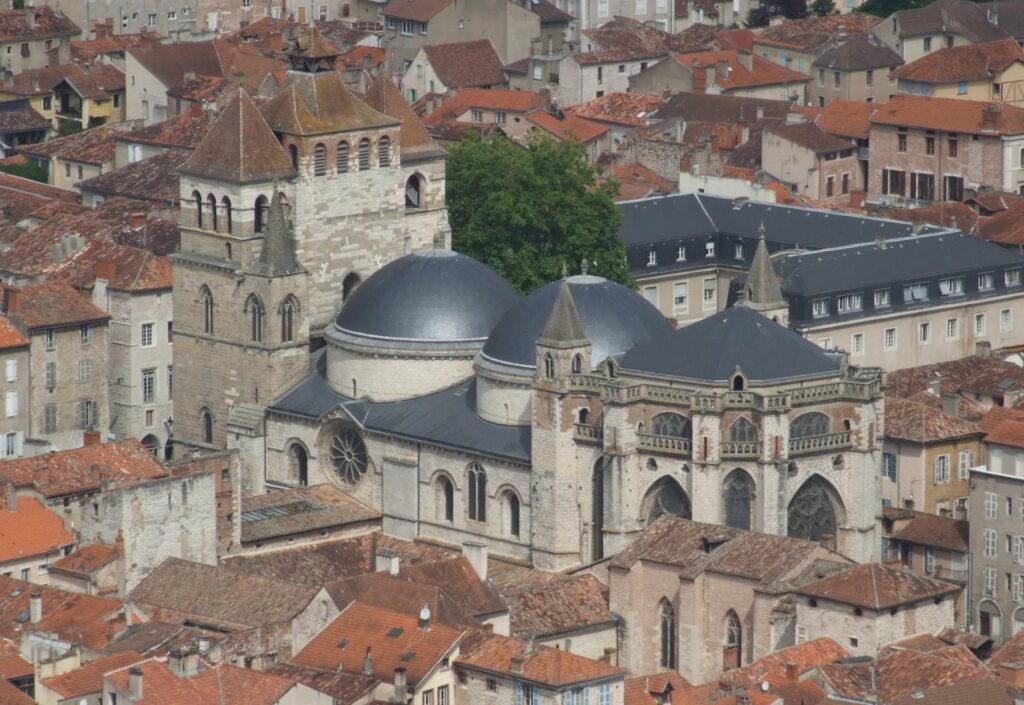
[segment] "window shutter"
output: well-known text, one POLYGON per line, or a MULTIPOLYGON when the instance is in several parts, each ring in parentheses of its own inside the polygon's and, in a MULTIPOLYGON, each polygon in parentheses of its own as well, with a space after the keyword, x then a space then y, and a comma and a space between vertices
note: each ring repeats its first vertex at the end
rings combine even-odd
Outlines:
POLYGON ((10 359, 6 361, 6 382, 13 382, 17 380, 18 362, 16 359, 10 359))
POLYGON ((20 457, 23 455, 23 448, 24 432, 18 431, 16 438, 15 451, 17 456, 20 457))

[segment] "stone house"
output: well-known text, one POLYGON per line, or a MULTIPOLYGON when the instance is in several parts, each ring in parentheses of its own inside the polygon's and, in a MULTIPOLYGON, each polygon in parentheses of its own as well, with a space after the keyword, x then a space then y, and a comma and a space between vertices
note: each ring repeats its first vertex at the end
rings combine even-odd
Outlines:
POLYGON ((603 140, 606 150, 614 154, 622 153, 637 133, 647 122, 649 116, 656 112, 662 101, 660 97, 634 93, 612 93, 593 100, 566 108, 564 112, 575 118, 586 120, 592 124, 607 128, 607 133, 603 140))
MULTIPOLYGON (((948 582, 965 588, 968 583, 969 524, 966 520, 893 507, 883 509, 883 556, 885 560, 900 561, 907 570, 948 582)), ((965 628, 969 610, 966 603, 966 589, 957 594, 955 615, 957 628, 965 628)))
POLYGON ((18 151, 34 160, 48 174, 48 183, 59 188, 74 189, 78 182, 104 173, 114 168, 115 150, 115 137, 119 128, 108 126, 102 126, 45 142, 21 147, 18 151))
POLYGON ((812 62, 814 79, 809 85, 810 100, 811 104, 823 107, 835 100, 857 101, 884 103, 896 92, 896 81, 891 72, 904 62, 900 55, 870 34, 855 36, 824 53, 812 62))
POLYGON ((671 55, 637 74, 629 77, 630 91, 650 95, 669 95, 681 92, 705 93, 791 101, 799 105, 805 102, 809 77, 750 53, 730 49, 715 51, 706 51, 671 55))
POLYGON ((851 38, 868 33, 874 18, 865 14, 854 13, 850 14, 785 20, 765 28, 753 37, 753 53, 781 66, 811 76, 814 62, 827 52, 851 38))
POLYGON ((153 33, 175 42, 190 42, 202 37, 206 23, 198 0, 185 0, 172 9, 154 0, 76 0, 61 4, 60 10, 67 18, 85 30, 83 40, 93 36, 98 39, 113 35, 153 33))
POLYGON ((1011 35, 998 24, 998 14, 991 8, 986 9, 982 5, 962 0, 937 0, 923 7, 898 11, 876 24, 872 31, 878 38, 899 53, 906 62, 912 62, 934 51, 947 47, 961 46, 1001 40, 1011 35))
POLYGON ((81 32, 81 28, 59 10, 44 6, 40 7, 29 7, 21 9, 7 9, 0 11, 0 60, 4 69, 16 74, 24 70, 39 69, 49 65, 48 52, 62 43, 78 38, 81 32))
POLYGON ((447 94, 469 88, 481 89, 502 88, 509 84, 502 63, 490 40, 483 39, 474 41, 427 45, 421 48, 401 76, 401 85, 408 103, 414 103, 421 97, 431 94, 447 94))
POLYGON ((853 193, 863 190, 863 184, 859 181, 860 171, 857 164, 856 143, 827 133, 814 123, 803 123, 783 124, 766 127, 761 138, 762 153, 761 160, 763 169, 791 188, 793 192, 820 201, 837 204, 849 203, 853 193))
POLYGON ((907 398, 887 397, 885 437, 883 456, 881 493, 884 506, 913 509, 949 517, 962 515, 966 511, 969 493, 969 470, 982 460, 982 430, 977 422, 968 419, 957 396, 940 396, 929 390, 907 398))
POLYGON ((145 124, 162 121, 173 115, 173 111, 169 110, 167 92, 181 83, 190 72, 200 76, 224 77, 225 70, 221 54, 226 49, 212 40, 202 41, 138 46, 127 49, 125 62, 126 90, 125 118, 130 121, 141 120, 145 124))
POLYGON ((108 382, 108 325, 110 316, 64 282, 45 281, 16 288, 7 288, 4 297, 4 312, 30 341, 27 372, 30 377, 30 390, 24 402, 29 417, 29 438, 33 444, 48 444, 51 449, 75 448, 83 444, 83 432, 105 433, 110 424, 108 382))
POLYGON ((61 517, 32 497, 19 497, 13 484, 8 483, 5 496, 0 503, 0 531, 9 539, 0 555, 0 574, 27 582, 44 585, 50 583, 48 567, 71 552, 77 541, 65 528, 61 517))
POLYGON ((541 110, 532 113, 527 116, 531 130, 536 129, 541 130, 559 140, 572 140, 584 146, 590 160, 595 163, 600 153, 608 148, 606 137, 609 131, 608 127, 576 116, 571 113, 560 111, 554 114, 541 110))
POLYGON ((523 137, 531 128, 530 116, 543 109, 543 98, 538 94, 519 90, 463 88, 435 108, 430 114, 423 117, 423 124, 429 129, 452 122, 464 125, 498 125, 508 137, 515 139, 523 137))
POLYGON ((619 663, 633 673, 653 673, 674 670, 690 682, 707 682, 794 643, 795 631, 791 592, 800 585, 849 564, 847 559, 819 544, 785 537, 773 536, 663 516, 608 564, 609 610, 621 616, 626 626, 619 663))
POLYGON ((955 604, 962 587, 911 572, 898 565, 870 563, 843 568, 819 580, 796 587, 796 638, 798 642, 825 636, 836 638, 855 655, 875 656, 885 646, 911 635, 922 633, 935 633, 955 625, 955 604))
POLYGON ((568 702, 586 702, 619 705, 624 703, 624 669, 602 661, 591 660, 557 648, 537 647, 531 642, 484 632, 475 632, 466 636, 460 646, 460 653, 454 664, 458 682, 455 692, 455 702, 474 703, 489 699, 501 704, 530 703, 553 705, 568 702))
POLYGON ((124 554, 123 539, 114 545, 95 543, 83 547, 49 565, 48 576, 51 584, 64 590, 91 595, 104 594, 116 594, 119 588, 121 574, 124 569, 121 563, 124 554))
POLYGON ((7 458, 21 457, 26 451, 25 440, 30 434, 30 367, 29 362, 30 340, 17 329, 10 319, 5 316, 0 316, 0 365, 2 369, 3 414, 0 420, 0 434, 2 438, 0 445, 0 457, 7 458))
POLYGON ((926 95, 941 98, 980 101, 994 101, 1018 105, 1024 104, 1024 51, 1016 41, 1008 38, 996 41, 940 49, 895 69, 890 76, 897 80, 899 93, 926 95))

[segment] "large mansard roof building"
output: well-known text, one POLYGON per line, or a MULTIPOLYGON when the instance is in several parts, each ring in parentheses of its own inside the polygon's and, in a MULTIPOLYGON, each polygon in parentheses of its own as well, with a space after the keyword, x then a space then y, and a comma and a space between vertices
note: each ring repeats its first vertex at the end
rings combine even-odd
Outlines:
POLYGON ((774 321, 785 307, 762 239, 741 304, 679 331, 634 291, 584 271, 521 297, 489 267, 449 250, 444 205, 444 160, 387 80, 379 78, 364 100, 346 91, 315 31, 294 52, 292 69, 254 101, 241 93, 211 129, 217 141, 197 150, 182 174, 182 249, 175 270, 175 435, 195 448, 238 447, 253 489, 329 482, 382 513, 389 534, 453 542, 486 541, 491 551, 555 569, 587 563, 619 550, 662 514, 829 542, 854 559, 869 560, 876 550, 877 471, 881 450, 881 372, 849 366, 841 355, 822 350, 774 321))

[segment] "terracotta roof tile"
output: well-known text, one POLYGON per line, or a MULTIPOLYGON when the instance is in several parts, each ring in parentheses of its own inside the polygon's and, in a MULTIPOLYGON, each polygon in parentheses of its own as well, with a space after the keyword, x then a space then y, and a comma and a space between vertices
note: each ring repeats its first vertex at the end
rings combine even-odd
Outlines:
POLYGON ((142 660, 142 655, 134 652, 127 652, 91 661, 77 669, 54 677, 43 679, 42 684, 59 695, 62 699, 83 698, 103 692, 103 678, 106 673, 128 666, 142 660))
POLYGON ((64 15, 48 7, 43 6, 23 9, 12 9, 0 11, 0 41, 5 42, 23 41, 64 36, 70 37, 77 36, 81 30, 77 25, 64 15), (32 13, 31 22, 28 18, 27 11, 32 13))
POLYGON ((981 435, 979 425, 968 420, 944 414, 941 405, 941 399, 933 395, 935 403, 897 398, 887 396, 885 400, 885 437, 920 443, 930 443, 981 435))
POLYGON ((9 310, 7 315, 17 323, 31 330, 53 327, 107 321, 111 316, 77 292, 66 283, 59 281, 45 281, 26 285, 20 288, 20 304, 16 311, 9 310))
POLYGON ((401 121, 400 134, 402 161, 406 162, 443 156, 445 153, 433 140, 425 127, 410 105, 405 101, 390 75, 386 72, 380 70, 367 88, 366 102, 371 108, 401 121))
POLYGON ((428 22, 431 18, 451 4, 454 0, 392 0, 380 11, 384 16, 421 22, 428 22))
POLYGON ((971 355, 956 360, 896 370, 887 375, 886 393, 893 396, 907 397, 927 389, 931 382, 939 380, 943 394, 960 392, 979 393, 994 397, 1001 397, 1012 392, 1024 393, 1024 368, 998 358, 989 356, 971 355))
POLYGON ((417 584, 434 586, 440 589, 450 598, 454 600, 470 613, 482 619, 500 613, 508 612, 508 608, 487 582, 480 579, 470 563, 465 557, 461 556, 445 560, 427 561, 404 567, 400 571, 400 577, 417 584))
POLYGON ((913 127, 979 135, 1015 135, 1024 134, 1024 109, 997 102, 975 101, 897 94, 888 103, 879 105, 870 118, 871 124, 913 127))
POLYGON ((217 39, 205 41, 157 44, 129 48, 127 52, 166 87, 170 88, 177 85, 183 81, 187 73, 222 77, 227 75, 223 59, 229 57, 230 52, 224 52, 225 44, 217 39))
POLYGON ((84 192, 96 193, 108 196, 116 196, 176 205, 180 197, 180 184, 178 171, 189 159, 191 152, 180 149, 170 149, 138 161, 129 163, 112 171, 89 178, 78 183, 78 188, 84 192))
MULTIPOLYGON (((163 660, 147 659, 133 666, 141 669, 143 677, 143 698, 131 701, 136 705, 207 705, 214 703, 221 705, 274 705, 294 686, 295 680, 278 675, 227 665, 210 666, 203 664, 197 674, 192 676, 177 676, 163 660)), ((106 679, 120 690, 127 691, 129 687, 129 667, 124 667, 106 675, 106 679)))
POLYGON ((766 127, 766 130, 792 143, 810 150, 816 154, 822 154, 854 149, 857 145, 847 139, 838 138, 832 135, 813 123, 806 122, 797 124, 783 124, 766 127))
POLYGON ((6 562, 36 556, 44 556, 74 545, 76 541, 64 528, 63 518, 42 506, 37 500, 31 497, 20 497, 14 510, 9 510, 7 501, 0 501, 0 561, 6 562))
POLYGON ((1013 705, 1015 701, 1005 685, 994 678, 975 680, 965 683, 957 683, 928 689, 918 693, 903 694, 892 701, 892 705, 1013 705))
POLYGON ((120 130, 109 126, 100 126, 77 133, 45 142, 20 147, 19 152, 33 156, 54 158, 100 166, 110 163, 115 159, 115 138, 120 130))
POLYGON ((0 470, 0 475, 14 483, 16 487, 31 487, 47 497, 52 497, 98 490, 104 481, 114 488, 130 486, 156 478, 167 477, 167 472, 138 440, 129 439, 31 457, 4 461, 0 470))
POLYGON ((341 55, 338 59, 348 68, 354 70, 360 70, 367 67, 374 68, 379 68, 385 63, 387 56, 386 51, 379 48, 367 46, 358 46, 341 55))
POLYGON ((624 687, 623 705, 661 705, 666 702, 679 703, 679 694, 693 689, 692 685, 676 672, 668 672, 649 676, 642 676, 625 679, 624 687), (666 700, 666 695, 672 695, 671 700, 666 700))
POLYGON ((59 638, 84 644, 88 649, 99 650, 105 646, 118 628, 112 620, 122 612, 122 601, 68 592, 51 587, 27 583, 7 577, 0 576, 0 636, 19 640, 21 631, 30 629, 41 632, 55 632, 59 638), (28 622, 30 594, 40 594, 42 601, 42 620, 34 626, 28 622))
POLYGON ((291 664, 280 664, 271 669, 270 673, 290 679, 303 684, 319 692, 334 698, 334 702, 341 703, 353 703, 369 696, 374 688, 380 683, 379 679, 352 673, 341 673, 301 667, 291 664))
POLYGON ((767 27, 754 38, 754 45, 769 45, 789 48, 809 52, 818 50, 843 32, 847 35, 866 34, 871 27, 881 19, 860 12, 851 14, 786 20, 777 25, 767 27))
POLYGON ((328 528, 369 522, 380 518, 380 513, 361 503, 332 485, 322 484, 310 487, 282 490, 243 498, 241 512, 241 538, 244 543, 279 537, 296 535, 328 528))
POLYGON ((8 681, 2 680, 0 683, 0 705, 35 705, 36 701, 31 698, 8 681))
POLYGON ((62 206, 69 204, 80 204, 81 196, 76 192, 58 188, 27 179, 8 174, 0 173, 0 205, 4 220, 8 223, 16 224, 40 207, 52 201, 59 201, 62 206))
POLYGON ((596 121, 629 126, 641 126, 645 124, 649 116, 653 115, 662 104, 662 98, 632 93, 612 93, 605 96, 573 106, 565 111, 579 117, 596 121))
POLYGON ((715 51, 677 54, 672 57, 675 61, 693 72, 710 69, 715 70, 722 61, 728 66, 727 76, 715 75, 714 82, 724 90, 732 90, 782 84, 798 84, 810 81, 810 76, 786 68, 757 55, 750 55, 751 68, 747 68, 736 49, 715 51))
POLYGON ((441 83, 450 89, 457 89, 481 86, 501 85, 507 82, 502 63, 489 38, 471 41, 442 44, 427 45, 423 47, 427 59, 441 83))
POLYGON ((540 586, 531 586, 508 595, 512 635, 519 638, 540 637, 588 627, 613 624, 615 620, 608 608, 608 589, 592 575, 560 577, 540 586))
POLYGON ((559 139, 574 139, 584 144, 600 137, 608 132, 608 127, 582 118, 572 113, 564 112, 557 116, 542 110, 538 110, 527 115, 527 120, 559 139))
POLYGON ((555 688, 598 681, 604 681, 621 679, 625 671, 602 661, 596 661, 559 649, 541 646, 527 655, 525 642, 519 639, 497 635, 491 632, 478 631, 467 636, 460 647, 460 655, 456 662, 461 666, 512 677, 551 688, 555 688), (512 662, 518 658, 522 658, 521 671, 512 662))
POLYGON ((12 323, 6 316, 0 315, 0 349, 8 349, 29 346, 29 339, 24 336, 12 323))
POLYGON ((581 64, 593 64, 656 58, 674 53, 692 51, 698 47, 693 38, 685 35, 674 35, 651 25, 627 17, 615 17, 614 19, 596 28, 586 29, 584 33, 596 47, 595 51, 573 54, 574 61, 581 64))
POLYGON ((887 508, 883 510, 885 519, 900 523, 900 527, 890 534, 890 538, 904 542, 936 547, 954 551, 967 552, 969 547, 969 523, 965 521, 906 509, 887 508))
POLYGON ((63 81, 82 98, 99 102, 113 99, 114 94, 125 92, 125 75, 123 71, 112 64, 101 64, 89 68, 86 72, 78 73, 70 73, 64 77, 63 81))
POLYGON ((307 644, 291 661, 295 665, 331 671, 362 672, 368 651, 371 655, 371 674, 383 680, 391 680, 397 667, 407 668, 408 683, 415 688, 428 675, 462 638, 462 631, 433 622, 427 630, 420 628, 418 618, 381 608, 354 602, 307 644))
POLYGON ((51 93, 54 87, 67 76, 82 74, 83 70, 78 64, 62 64, 57 66, 49 66, 36 69, 27 69, 7 77, 8 83, 0 87, 0 91, 5 93, 26 96, 33 96, 51 93))
POLYGON ((400 124, 399 120, 383 114, 371 107, 352 93, 345 85, 341 73, 332 70, 313 74, 290 71, 284 75, 284 81, 276 94, 260 106, 259 111, 272 131, 295 135, 313 135, 333 133, 359 129, 386 127, 400 124))
POLYGON ((176 613, 180 619, 196 624, 236 631, 242 629, 287 622, 306 606, 316 593, 318 588, 277 581, 248 574, 241 574, 229 569, 169 557, 137 585, 128 596, 129 600, 145 609, 149 607, 176 613), (203 585, 203 591, 196 591, 197 585, 203 585))
POLYGON ((0 678, 7 680, 11 680, 23 677, 28 677, 34 675, 34 668, 32 664, 24 659, 19 654, 13 653, 0 656, 0 678))
POLYGON ((799 594, 866 608, 877 611, 899 606, 914 604, 918 602, 958 592, 961 588, 951 584, 914 573, 900 566, 872 563, 849 567, 819 580, 802 586, 794 590, 799 594))
POLYGON ((88 577, 98 570, 117 558, 117 550, 114 546, 98 543, 80 548, 50 565, 48 570, 88 577))
POLYGON ((1000 423, 984 437, 987 443, 1008 446, 1018 448, 1024 448, 1024 422, 1007 420, 1000 423))
POLYGON ((224 90, 233 85, 233 80, 222 76, 194 75, 189 74, 184 80, 168 89, 167 96, 181 99, 192 103, 215 102, 224 90))
POLYGON ((934 84, 938 84, 965 81, 990 80, 998 73, 1004 71, 1014 63, 1024 61, 1024 51, 1015 40, 1009 38, 999 41, 953 47, 944 47, 896 69, 891 74, 898 79, 934 84))

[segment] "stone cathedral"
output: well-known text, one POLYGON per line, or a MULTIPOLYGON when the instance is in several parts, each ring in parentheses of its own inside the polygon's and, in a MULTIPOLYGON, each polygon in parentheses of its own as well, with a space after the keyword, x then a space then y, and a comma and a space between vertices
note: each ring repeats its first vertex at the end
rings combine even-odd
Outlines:
POLYGON ((314 31, 294 50, 291 70, 279 85, 268 85, 259 106, 242 92, 223 112, 182 173, 182 248, 175 261, 176 441, 200 448, 239 447, 252 486, 287 487, 330 482, 383 514, 385 531, 397 536, 486 542, 493 553, 522 558, 545 570, 578 566, 617 552, 656 518, 664 514, 825 542, 859 562, 875 558, 882 414, 881 370, 850 366, 842 354, 826 352, 785 327, 785 305, 762 238, 739 305, 677 331, 641 295, 585 270, 521 297, 489 267, 449 249, 444 210, 444 160, 388 79, 377 80, 364 101, 344 89, 330 51, 314 31))

